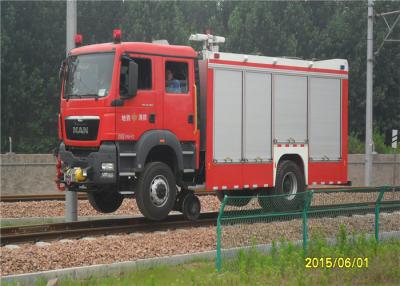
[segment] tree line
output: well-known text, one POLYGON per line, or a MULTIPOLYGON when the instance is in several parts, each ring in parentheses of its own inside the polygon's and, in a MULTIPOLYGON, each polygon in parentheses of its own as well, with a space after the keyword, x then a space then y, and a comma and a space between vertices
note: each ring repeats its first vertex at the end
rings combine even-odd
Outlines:
MULTIPOLYGON (((226 43, 221 47, 221 51, 272 56, 286 56, 313 59, 346 58, 349 62, 349 129, 354 138, 363 140, 365 125, 367 1, 344 2, 340 1, 307 2, 193 1, 162 1, 158 2, 116 1, 109 2, 97 1, 78 1, 77 31, 83 35, 84 44, 110 42, 113 28, 121 27, 123 41, 151 41, 155 39, 166 39, 173 44, 198 46, 188 41, 190 33, 203 32, 205 28, 210 28, 213 34, 226 37, 226 43)), ((66 3, 57 1, 1 1, 1 151, 5 153, 9 149, 8 136, 13 138, 13 151, 20 153, 49 153, 57 144, 57 117, 59 106, 60 84, 58 80, 58 70, 61 62, 65 57, 66 3)), ((374 60, 374 125, 376 132, 381 133, 392 127, 400 127, 400 43, 386 43, 374 60)), ((387 28, 383 20, 376 18, 374 27, 375 49, 385 36, 387 28)), ((375 1, 375 10, 380 13, 400 9, 399 1, 375 1)), ((394 29, 394 37, 400 38, 400 26, 394 29)))

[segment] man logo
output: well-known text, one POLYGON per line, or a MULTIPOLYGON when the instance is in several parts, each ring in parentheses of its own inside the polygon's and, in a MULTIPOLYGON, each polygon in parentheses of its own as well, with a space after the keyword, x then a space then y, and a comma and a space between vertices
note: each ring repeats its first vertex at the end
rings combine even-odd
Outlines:
POLYGON ((89 133, 89 129, 88 128, 90 127, 81 127, 75 126, 77 127, 73 127, 73 134, 87 134, 89 133))

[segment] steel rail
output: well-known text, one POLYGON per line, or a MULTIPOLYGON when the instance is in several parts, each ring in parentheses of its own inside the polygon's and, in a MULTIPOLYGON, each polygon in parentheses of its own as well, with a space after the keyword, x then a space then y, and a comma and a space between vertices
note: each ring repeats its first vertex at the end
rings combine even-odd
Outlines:
MULTIPOLYGON (((63 193, 59 193, 61 194, 44 194, 14 195, 4 195, 0 197, 0 201, 3 202, 15 202, 30 201, 34 201, 55 200, 64 200, 65 198, 65 194, 63 193)), ((85 194, 78 194, 78 199, 87 199, 87 195, 85 194)))
POLYGON ((161 230, 194 227, 208 226, 216 224, 216 219, 219 212, 210 212, 201 214, 198 220, 194 221, 189 221, 184 219, 183 215, 170 215, 165 221, 151 221, 142 217, 138 217, 119 219, 107 219, 91 221, 84 221, 64 223, 36 225, 31 226, 9 227, 0 229, 1 245, 17 243, 43 241, 70 238, 80 238, 92 235, 106 235, 118 233, 145 232, 152 232, 161 230))
MULTIPOLYGON (((6 195, 0 196, 0 202, 9 202, 36 201, 55 200, 62 201, 60 200, 65 200, 65 191, 64 193, 54 194, 43 194, 11 195, 6 195)), ((209 195, 214 195, 214 192, 200 191, 196 191, 195 194, 200 196, 209 195)), ((78 193, 78 199, 83 200, 87 199, 87 195, 84 193, 78 193)))
MULTIPOLYGON (((65 191, 64 193, 52 194, 38 194, 10 195, 6 195, 0 196, 0 202, 12 202, 33 201, 56 200, 65 200, 65 191)), ((343 188, 343 186, 327 186, 309 186, 308 189, 314 189, 333 190, 343 188)), ((200 196, 209 195, 215 195, 215 191, 197 190, 195 194, 200 196)), ((78 193, 78 199, 82 200, 87 199, 87 195, 84 193, 78 193)), ((362 189, 366 187, 349 187, 349 189, 362 189)))
MULTIPOLYGON (((38 194, 10 195, 6 195, 0 196, 0 202, 9 202, 32 201, 55 200, 65 200, 65 191, 64 193, 54 194, 38 194)), ((344 187, 339 185, 335 186, 331 186, 323 185, 314 186, 310 185, 307 189, 330 190, 334 190, 343 188, 344 187)), ((211 195, 215 195, 215 191, 207 191, 202 189, 195 191, 195 194, 200 196, 211 195)), ((78 193, 78 199, 87 199, 87 195, 84 193, 78 193)), ((366 187, 347 187, 347 189, 362 189, 366 187)))

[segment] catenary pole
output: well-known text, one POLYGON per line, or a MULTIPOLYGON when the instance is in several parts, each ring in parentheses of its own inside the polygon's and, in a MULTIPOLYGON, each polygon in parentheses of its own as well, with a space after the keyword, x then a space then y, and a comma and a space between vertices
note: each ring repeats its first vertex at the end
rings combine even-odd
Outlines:
POLYGON ((365 144, 365 178, 364 182, 365 186, 371 186, 372 163, 373 137, 373 16, 373 0, 368 0, 368 19, 367 42, 367 64, 366 87, 366 121, 365 144))
MULTIPOLYGON (((74 36, 77 30, 77 4, 76 0, 67 0, 66 3, 66 45, 66 55, 68 56, 69 51, 75 47, 74 36)), ((76 192, 68 191, 68 189, 65 193, 65 221, 68 222, 77 221, 77 196, 76 192)))

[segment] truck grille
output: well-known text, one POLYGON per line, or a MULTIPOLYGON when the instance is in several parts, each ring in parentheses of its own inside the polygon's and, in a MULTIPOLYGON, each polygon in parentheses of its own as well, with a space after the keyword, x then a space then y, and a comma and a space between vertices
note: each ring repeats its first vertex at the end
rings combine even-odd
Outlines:
POLYGON ((99 116, 70 116, 66 118, 65 123, 66 135, 69 140, 73 140, 88 141, 97 139, 99 124, 99 116))

